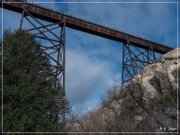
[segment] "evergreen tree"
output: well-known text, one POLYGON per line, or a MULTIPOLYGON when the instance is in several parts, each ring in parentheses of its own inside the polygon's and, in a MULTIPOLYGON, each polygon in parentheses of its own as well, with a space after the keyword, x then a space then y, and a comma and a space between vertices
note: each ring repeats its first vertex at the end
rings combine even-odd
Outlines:
POLYGON ((19 30, 13 33, 7 30, 4 34, 3 43, 3 107, 3 131, 6 132, 23 132, 41 132, 64 131, 64 123, 58 119, 63 114, 60 112, 64 112, 63 108, 59 102, 59 100, 61 97, 62 90, 60 86, 54 88, 54 81, 53 72, 50 66, 50 61, 47 56, 43 54, 43 50, 35 44, 37 44, 33 35, 22 30, 19 30))

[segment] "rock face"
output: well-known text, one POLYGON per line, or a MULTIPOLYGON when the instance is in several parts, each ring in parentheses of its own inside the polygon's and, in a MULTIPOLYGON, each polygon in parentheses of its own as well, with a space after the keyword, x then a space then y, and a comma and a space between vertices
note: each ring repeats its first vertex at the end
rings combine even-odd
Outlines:
POLYGON ((180 48, 177 48, 165 54, 160 61, 160 62, 153 64, 147 67, 142 70, 141 74, 137 75, 139 82, 141 85, 143 90, 141 99, 142 98, 144 102, 144 106, 142 106, 148 110, 152 109, 150 114, 149 114, 154 120, 153 125, 151 125, 153 131, 159 131, 159 127, 161 127, 161 130, 165 130, 164 129, 169 131, 173 130, 177 130, 177 115, 179 115, 177 110, 177 94, 179 90, 179 80, 177 79, 178 69, 180 69, 180 48), (159 105, 158 107, 155 105, 159 105))
POLYGON ((172 51, 165 54, 162 58, 161 62, 153 64, 145 68, 144 69, 138 77, 141 82, 143 87, 144 87, 144 98, 148 99, 159 98, 163 98, 161 97, 167 93, 165 92, 168 92, 177 91, 178 87, 179 87, 177 82, 175 81, 176 79, 173 75, 173 71, 177 70, 180 66, 179 59, 180 61, 180 48, 176 48, 176 49, 172 51))
MULTIPOLYGON (((165 54, 159 62, 151 65, 143 69, 140 74, 135 76, 136 78, 133 83, 128 86, 124 89, 121 89, 119 98, 113 99, 106 105, 105 105, 96 112, 93 112, 93 116, 86 118, 82 120, 84 124, 80 125, 85 127, 84 129, 80 128, 74 128, 73 131, 99 131, 112 132, 110 131, 119 132, 133 132, 137 131, 141 132, 145 131, 146 132, 171 132, 177 131, 177 121, 178 123, 177 116, 177 100, 177 94, 179 91, 179 79, 177 75, 179 73, 178 69, 180 69, 180 48, 177 48, 165 54), (93 120, 94 116, 96 118, 93 120)), ((76 122, 76 126, 78 125, 76 122)))

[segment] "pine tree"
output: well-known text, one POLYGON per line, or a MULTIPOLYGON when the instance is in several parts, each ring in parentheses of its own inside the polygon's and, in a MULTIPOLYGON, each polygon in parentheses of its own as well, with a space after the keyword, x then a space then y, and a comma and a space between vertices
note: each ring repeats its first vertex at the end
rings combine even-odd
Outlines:
POLYGON ((7 132, 42 132, 63 131, 64 129, 63 123, 58 118, 60 117, 62 110, 63 106, 60 106, 59 99, 62 95, 61 94, 62 89, 59 84, 59 87, 54 87, 54 79, 53 72, 50 66, 50 61, 46 55, 44 55, 43 50, 39 47, 33 44, 37 44, 33 35, 22 30, 19 30, 15 32, 6 31, 4 34, 3 43, 3 106, 3 131, 7 132))

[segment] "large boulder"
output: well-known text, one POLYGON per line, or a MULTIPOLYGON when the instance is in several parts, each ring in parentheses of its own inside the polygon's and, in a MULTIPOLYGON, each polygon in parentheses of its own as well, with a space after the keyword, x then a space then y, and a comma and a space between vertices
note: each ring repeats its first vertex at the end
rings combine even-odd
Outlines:
POLYGON ((165 54, 164 54, 163 58, 166 60, 169 60, 176 59, 180 58, 180 48, 177 48, 173 50, 165 54))

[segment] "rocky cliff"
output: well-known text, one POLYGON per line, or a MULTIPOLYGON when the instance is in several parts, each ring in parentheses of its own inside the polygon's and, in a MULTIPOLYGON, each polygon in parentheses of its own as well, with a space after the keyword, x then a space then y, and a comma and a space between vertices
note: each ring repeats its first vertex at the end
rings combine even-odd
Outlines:
POLYGON ((81 119, 73 125, 72 131, 87 131, 122 132, 177 132, 178 130, 177 126, 178 118, 177 110, 178 106, 177 99, 178 101, 179 83, 179 77, 178 77, 180 66, 180 48, 177 48, 166 54, 161 58, 160 62, 153 64, 143 69, 140 74, 135 76, 135 78, 132 83, 124 88, 119 89, 119 93, 113 91, 117 90, 112 89, 110 93, 110 98, 105 100, 99 110, 92 112, 88 115, 81 119))

